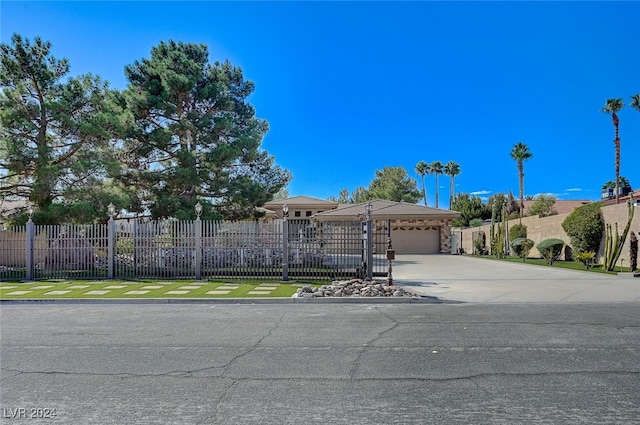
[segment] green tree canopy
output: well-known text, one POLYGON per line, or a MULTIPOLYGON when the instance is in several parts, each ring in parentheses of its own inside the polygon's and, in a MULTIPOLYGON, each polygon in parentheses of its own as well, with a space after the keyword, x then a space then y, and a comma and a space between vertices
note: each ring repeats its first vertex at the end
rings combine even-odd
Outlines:
POLYGON ((604 220, 599 203, 588 203, 577 208, 566 217, 562 224, 563 228, 571 240, 571 245, 574 251, 579 252, 592 252, 597 253, 599 249, 605 227, 604 220))
POLYGON ((533 203, 527 212, 529 216, 533 216, 537 215, 541 217, 545 217, 558 214, 555 208, 555 204, 557 199, 554 195, 550 195, 541 194, 536 196, 533 203))
POLYGON ((507 207, 506 208, 506 219, 509 220, 517 217, 519 212, 519 206, 511 191, 506 195, 503 193, 497 193, 489 197, 487 201, 487 207, 490 212, 494 207, 494 203, 496 206, 496 214, 495 218, 496 222, 502 221, 502 216, 503 206, 507 207))
POLYGON ((450 210, 461 212, 461 216, 452 221, 452 226, 457 227, 465 227, 470 225, 470 221, 476 218, 482 219, 483 220, 491 217, 491 209, 484 204, 479 196, 472 196, 467 193, 458 193, 454 198, 450 210))
POLYGON ((0 43, 0 170, 0 193, 5 197, 28 199, 36 206, 36 223, 49 224, 79 220, 92 221, 100 217, 106 220, 106 206, 109 201, 103 197, 88 196, 89 191, 94 194, 106 177, 117 172, 118 161, 109 145, 120 126, 120 114, 115 102, 115 95, 100 78, 88 75, 63 80, 70 70, 67 59, 57 59, 51 53, 51 44, 37 37, 32 42, 14 33, 10 44, 0 43), (92 202, 91 206, 82 207, 76 204, 92 202))
POLYGON ((287 171, 274 164, 274 158, 259 147, 269 126, 266 121, 256 118, 254 108, 246 100, 254 89, 253 83, 244 79, 241 69, 228 62, 209 64, 209 51, 205 45, 170 41, 161 43, 152 49, 150 56, 125 67, 125 73, 130 83, 124 95, 134 123, 124 143, 126 169, 121 178, 133 192, 144 195, 132 208, 140 210, 148 208, 153 217, 194 218, 194 204, 201 202, 204 206, 202 218, 214 218, 222 216, 233 219, 244 218, 255 214, 255 208, 272 199, 275 194, 288 183, 291 177, 287 171))
POLYGON ((377 199, 388 200, 400 202, 417 203, 422 197, 418 189, 416 180, 409 177, 407 171, 402 167, 383 167, 383 170, 375 170, 375 177, 371 182, 367 188, 360 186, 350 193, 346 188, 341 190, 338 198, 332 197, 329 199, 343 203, 361 203, 377 199))
POLYGON ((376 176, 372 181, 367 189, 367 194, 368 200, 377 199, 381 199, 400 202, 417 203, 421 197, 421 193, 418 189, 416 180, 408 176, 408 172, 402 167, 385 167, 381 170, 376 170, 376 176))

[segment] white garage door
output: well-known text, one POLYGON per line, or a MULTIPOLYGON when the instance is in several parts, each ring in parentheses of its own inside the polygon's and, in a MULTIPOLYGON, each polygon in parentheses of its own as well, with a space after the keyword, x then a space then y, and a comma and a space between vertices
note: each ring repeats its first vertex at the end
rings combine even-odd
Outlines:
POLYGON ((439 228, 435 227, 409 227, 407 228, 399 227, 392 229, 392 240, 394 248, 398 254, 434 254, 440 252, 440 241, 439 228))

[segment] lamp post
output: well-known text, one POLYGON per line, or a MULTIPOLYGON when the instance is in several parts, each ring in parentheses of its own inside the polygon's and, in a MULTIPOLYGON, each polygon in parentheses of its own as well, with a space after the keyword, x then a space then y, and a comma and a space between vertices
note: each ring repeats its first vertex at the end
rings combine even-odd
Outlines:
POLYGON ((283 215, 283 240, 282 238, 283 254, 282 264, 283 270, 283 281, 288 281, 288 260, 289 256, 288 251, 288 238, 289 234, 288 225, 289 207, 285 202, 282 207, 283 215))
POLYGON ((33 204, 29 204, 27 211, 29 220, 26 224, 26 234, 27 238, 26 255, 26 280, 30 282, 33 278, 34 264, 34 247, 35 227, 32 219, 34 212, 33 204))
POLYGON ((111 203, 107 206, 108 210, 108 214, 110 218, 110 221, 113 221, 116 214, 115 210, 115 206, 111 203))
POLYGON ((108 227, 108 278, 113 280, 115 271, 115 246, 116 242, 115 237, 115 225, 114 218, 116 214, 115 206, 111 203, 107 206, 109 218, 108 227))
POLYGON ((194 207, 195 208, 196 218, 194 225, 195 233, 194 245, 195 253, 195 275, 197 280, 201 280, 202 276, 202 223, 200 217, 202 213, 203 207, 200 202, 197 202, 194 207))

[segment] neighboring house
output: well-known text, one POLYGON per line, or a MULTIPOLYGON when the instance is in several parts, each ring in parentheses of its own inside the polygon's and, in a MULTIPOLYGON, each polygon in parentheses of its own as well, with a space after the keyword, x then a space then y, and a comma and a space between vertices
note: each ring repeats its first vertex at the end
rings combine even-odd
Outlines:
POLYGON ((285 203, 289 209, 289 219, 309 219, 315 214, 338 208, 338 202, 328 201, 316 198, 304 196, 296 196, 290 198, 271 201, 267 203, 263 206, 265 214, 265 218, 283 218, 283 207, 285 203))
POLYGON ((22 200, 16 200, 12 201, 4 199, 0 201, 0 230, 3 230, 5 227, 4 222, 11 216, 19 213, 27 209, 29 205, 28 201, 22 200))
MULTIPOLYGON (((453 211, 423 206, 415 204, 382 200, 375 200, 371 202, 371 216, 377 227, 383 227, 390 235, 393 247, 397 254, 421 254, 452 253, 452 242, 451 221, 461 214, 453 211)), ((313 221, 345 221, 362 220, 366 213, 367 203, 342 205, 338 208, 313 215, 313 221)))
MULTIPOLYGON (((459 212, 422 206, 414 204, 374 199, 371 203, 371 218, 376 222, 377 232, 389 233, 388 223, 390 226, 390 234, 393 246, 397 254, 422 253, 426 254, 439 253, 451 253, 451 221, 460 215, 459 212)), ((265 218, 283 218, 283 207, 285 203, 289 209, 289 219, 309 219, 310 224, 315 221, 354 221, 363 220, 366 213, 367 203, 353 204, 340 204, 336 202, 303 196, 297 196, 291 198, 271 201, 263 206, 267 210, 265 218)))
MULTIPOLYGON (((638 205, 638 201, 640 198, 640 190, 635 190, 637 191, 629 192, 619 197, 619 203, 626 203, 630 198, 632 196, 635 203, 638 205)), ((611 198, 607 199, 603 199, 603 201, 602 201, 604 205, 611 205, 616 204, 615 196, 611 198)))
MULTIPOLYGON (((576 208, 581 206, 593 202, 589 200, 556 200, 553 206, 557 213, 558 214, 563 214, 572 212, 576 208)), ((524 200, 524 209, 523 216, 528 216, 528 212, 531 206, 534 204, 535 200, 524 200)))

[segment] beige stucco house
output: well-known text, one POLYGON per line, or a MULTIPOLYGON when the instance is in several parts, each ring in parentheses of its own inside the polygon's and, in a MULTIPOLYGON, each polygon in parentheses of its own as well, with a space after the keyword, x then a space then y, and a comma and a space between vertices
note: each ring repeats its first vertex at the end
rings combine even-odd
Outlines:
MULTIPOLYGON (((451 221, 460 215, 458 212, 407 203, 382 200, 375 200, 370 202, 372 219, 375 221, 378 233, 390 234, 393 246, 397 254, 408 254, 418 253, 422 254, 451 253, 452 249, 451 228, 451 221)), ((355 221, 364 219, 368 203, 352 204, 339 204, 335 202, 304 196, 299 196, 270 202, 263 206, 268 210, 266 218, 282 218, 282 207, 286 203, 289 209, 289 219, 308 219, 312 222, 331 221, 355 221)))
POLYGON ((265 214, 265 218, 283 218, 283 207, 285 203, 289 209, 289 218, 294 219, 309 219, 314 215, 328 210, 332 210, 338 208, 339 203, 311 197, 303 196, 297 196, 289 198, 271 201, 267 203, 263 206, 265 214))

